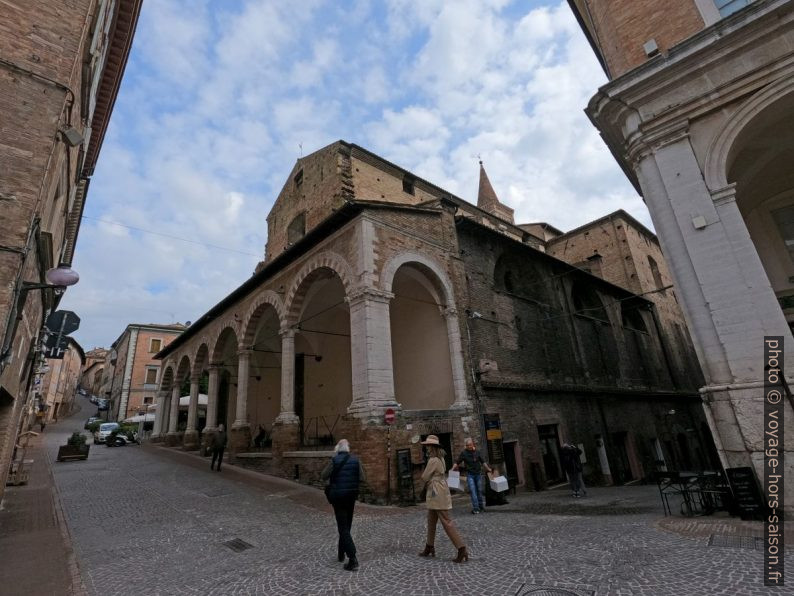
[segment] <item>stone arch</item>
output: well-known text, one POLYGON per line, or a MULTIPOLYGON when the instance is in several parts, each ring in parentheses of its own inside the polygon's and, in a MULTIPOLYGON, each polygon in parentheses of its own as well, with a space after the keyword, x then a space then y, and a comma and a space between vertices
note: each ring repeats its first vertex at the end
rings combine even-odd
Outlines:
POLYGON ((209 363, 209 349, 206 341, 202 341, 198 348, 194 353, 192 359, 193 364, 191 372, 191 377, 197 377, 201 375, 202 371, 206 368, 209 363))
POLYGON ((284 327, 285 321, 285 314, 284 305, 281 299, 277 293, 271 290, 266 290, 256 298, 247 312, 243 322, 243 331, 241 341, 241 345, 246 346, 250 346, 254 341, 257 326, 262 315, 269 306, 273 307, 277 313, 280 325, 284 327))
POLYGON ((220 330, 214 337, 211 343, 210 362, 219 362, 222 360, 224 344, 226 344, 226 340, 230 334, 234 337, 235 344, 239 345, 238 339, 239 335, 236 326, 227 323, 227 324, 221 326, 220 330))
POLYGON ((286 315, 283 321, 288 324, 296 320, 300 312, 309 284, 304 283, 310 276, 315 275, 319 269, 328 269, 334 272, 341 280, 346 297, 350 297, 354 284, 355 277, 349 264, 341 255, 330 251, 323 251, 311 258, 299 271, 295 276, 285 301, 286 315))
POLYGON ((742 133, 754 119, 779 101, 791 100, 790 96, 794 91, 794 78, 786 77, 769 85, 757 93, 738 110, 730 119, 712 142, 708 150, 706 158, 704 172, 706 184, 712 193, 728 186, 729 182, 727 178, 730 160, 737 141, 742 133))
POLYGON ((433 276, 438 283, 446 307, 452 307, 454 304, 454 296, 451 282, 441 266, 434 260, 424 255, 414 252, 403 252, 392 257, 382 269, 380 279, 380 285, 383 290, 391 293, 395 275, 402 265, 409 264, 418 264, 432 272, 433 276))
POLYGON ((175 372, 175 365, 173 361, 170 361, 165 364, 164 370, 161 376, 160 385, 160 391, 171 391, 174 380, 175 372))
POLYGON ((186 378, 189 378, 191 371, 191 363, 190 359, 188 355, 183 355, 179 362, 176 373, 175 381, 179 387, 184 382, 186 378))

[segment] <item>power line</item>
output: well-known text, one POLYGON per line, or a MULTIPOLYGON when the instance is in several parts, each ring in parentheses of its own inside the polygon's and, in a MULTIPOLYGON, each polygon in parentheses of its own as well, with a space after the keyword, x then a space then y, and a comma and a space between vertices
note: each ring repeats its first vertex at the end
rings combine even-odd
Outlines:
POLYGON ((83 215, 82 218, 117 226, 149 234, 181 241, 184 242, 213 248, 250 256, 260 257, 260 255, 239 250, 203 242, 180 237, 174 235, 158 232, 103 219, 83 215))

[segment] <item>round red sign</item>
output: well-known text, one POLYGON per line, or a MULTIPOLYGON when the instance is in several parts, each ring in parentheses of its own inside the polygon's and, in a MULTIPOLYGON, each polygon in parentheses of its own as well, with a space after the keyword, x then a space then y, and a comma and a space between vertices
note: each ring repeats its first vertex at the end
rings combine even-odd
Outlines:
POLYGON ((396 417, 394 409, 390 408, 385 411, 384 418, 385 423, 389 425, 394 424, 395 420, 396 422, 396 417))

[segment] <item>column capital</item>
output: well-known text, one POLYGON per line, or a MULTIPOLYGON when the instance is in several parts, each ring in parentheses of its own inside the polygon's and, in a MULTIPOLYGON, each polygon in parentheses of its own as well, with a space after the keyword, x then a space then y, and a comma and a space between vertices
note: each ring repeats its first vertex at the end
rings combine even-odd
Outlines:
POLYGON ((296 331, 295 327, 290 326, 286 326, 279 329, 279 334, 282 339, 288 338, 294 338, 296 331))
POLYGON ((714 190, 710 190, 711 197, 715 207, 718 207, 736 201, 736 183, 731 183, 722 188, 714 190))
POLYGON ((447 307, 442 309, 442 315, 447 319, 456 318, 458 315, 458 311, 456 307, 447 307))
POLYGON ((240 348, 237 352, 238 358, 250 358, 250 357, 253 352, 253 348, 252 350, 249 346, 244 348, 240 348))
POLYGON ((361 287, 353 290, 346 299, 349 305, 353 305, 363 301, 380 302, 388 304, 395 297, 394 293, 385 291, 371 287, 361 287))
POLYGON ((207 368, 209 373, 213 373, 213 372, 217 373, 221 371, 223 369, 224 365, 221 363, 210 363, 207 368))

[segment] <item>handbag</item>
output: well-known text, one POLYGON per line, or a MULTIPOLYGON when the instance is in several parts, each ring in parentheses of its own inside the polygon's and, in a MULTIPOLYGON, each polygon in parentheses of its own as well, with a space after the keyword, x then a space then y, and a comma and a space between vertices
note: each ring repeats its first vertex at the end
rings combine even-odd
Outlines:
POLYGON ((329 483, 325 486, 324 491, 327 499, 329 503, 333 505, 333 501, 331 497, 331 486, 335 479, 339 471, 344 465, 351 455, 348 452, 343 459, 338 465, 334 465, 333 469, 329 478, 329 483))

